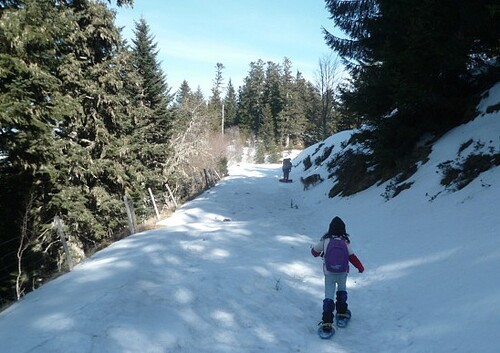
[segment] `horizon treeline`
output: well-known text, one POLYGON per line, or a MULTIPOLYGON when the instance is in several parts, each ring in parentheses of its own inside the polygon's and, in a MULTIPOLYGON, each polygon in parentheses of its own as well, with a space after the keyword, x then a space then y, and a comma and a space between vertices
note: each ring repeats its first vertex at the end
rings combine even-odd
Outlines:
MULTIPOLYGON (((250 63, 248 74, 244 79, 243 85, 237 88, 233 86, 231 79, 224 85, 223 63, 217 63, 213 87, 206 108, 211 119, 212 131, 218 131, 236 128, 244 141, 254 141, 262 162, 265 156, 277 156, 277 152, 293 147, 300 148, 313 144, 343 129, 355 127, 357 121, 341 120, 335 111, 334 83, 339 80, 340 72, 339 62, 334 60, 329 55, 319 59, 317 83, 312 83, 305 79, 300 71, 293 72, 293 64, 286 56, 281 63, 259 60, 250 63)), ((185 105, 198 106, 205 100, 199 88, 194 93, 185 79, 176 95, 174 107, 185 105)))

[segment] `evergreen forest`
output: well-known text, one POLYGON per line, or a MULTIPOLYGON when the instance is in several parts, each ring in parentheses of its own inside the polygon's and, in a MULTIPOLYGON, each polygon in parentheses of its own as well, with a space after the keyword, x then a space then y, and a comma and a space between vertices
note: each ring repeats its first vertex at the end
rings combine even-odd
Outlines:
MULTIPOLYGON (((158 60, 157 44, 146 20, 142 18, 135 22, 134 39, 128 44, 115 23, 115 14, 110 6, 133 6, 133 0, 0 0, 0 307, 20 298, 70 267, 69 252, 74 263, 78 263, 98 250, 131 233, 131 222, 146 228, 155 215, 154 205, 160 213, 173 211, 176 205, 194 197, 226 175, 228 161, 241 159, 243 146, 256 149, 256 162, 279 162, 283 150, 310 146, 339 131, 356 127, 355 142, 362 147, 339 161, 338 187, 356 192, 375 182, 408 170, 422 155, 422 140, 431 141, 450 129, 474 117, 474 108, 483 91, 499 80, 500 24, 500 6, 496 0, 461 1, 451 0, 361 0, 355 1, 325 0, 325 7, 331 15, 332 25, 342 30, 345 36, 337 37, 324 28, 325 46, 342 59, 338 62, 333 55, 319 58, 316 82, 307 81, 286 56, 279 63, 254 59, 241 87, 234 87, 230 78, 225 78, 223 61, 214 63, 213 86, 208 97, 185 81, 178 87, 170 87, 158 60), (349 74, 349 80, 339 81, 340 64, 349 74), (60 219, 62 226, 58 228, 55 219, 60 219)), ((491 164, 500 165, 498 156, 491 164)))

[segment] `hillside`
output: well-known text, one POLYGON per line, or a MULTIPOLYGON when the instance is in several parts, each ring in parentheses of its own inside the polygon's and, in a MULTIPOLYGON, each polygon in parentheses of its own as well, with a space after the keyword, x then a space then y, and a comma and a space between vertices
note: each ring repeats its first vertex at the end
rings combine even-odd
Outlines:
MULTIPOLYGON (((99 252, 67 274, 33 292, 0 314, 0 351, 12 353, 74 353, 271 352, 275 353, 308 352, 374 353, 471 352, 493 353, 498 350, 496 338, 500 329, 500 283, 496 271, 500 261, 500 218, 497 206, 500 195, 500 167, 490 168, 459 190, 452 185, 442 185, 442 163, 449 162, 458 165, 472 153, 500 154, 500 112, 490 108, 500 101, 500 85, 496 85, 478 108, 478 118, 449 132, 433 145, 429 157, 407 181, 413 184, 395 197, 387 197, 388 181, 349 197, 328 197, 333 181, 325 163, 303 170, 302 160, 318 151, 319 144, 302 151, 293 159, 292 184, 279 183, 281 165, 232 164, 229 176, 194 200, 182 206, 168 219, 160 223, 161 228, 131 236, 99 252), (352 271, 348 279, 349 304, 354 316, 347 330, 339 330, 331 341, 320 340, 315 331, 320 318, 323 295, 323 278, 320 261, 309 254, 310 246, 326 231, 331 218, 336 215, 342 217, 351 236, 353 248, 367 270, 362 275, 352 271), (325 181, 304 191, 299 178, 319 173, 325 181)), ((321 148, 334 145, 333 154, 340 152, 352 132, 343 132, 325 140, 321 148)))

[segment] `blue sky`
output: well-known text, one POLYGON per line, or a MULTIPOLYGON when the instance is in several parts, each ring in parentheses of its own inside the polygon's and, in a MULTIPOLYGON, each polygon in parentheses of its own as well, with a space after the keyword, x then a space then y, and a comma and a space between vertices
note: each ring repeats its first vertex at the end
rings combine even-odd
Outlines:
POLYGON ((130 40, 133 36, 134 23, 143 17, 149 25, 159 51, 158 58, 167 77, 167 81, 173 92, 178 89, 183 80, 187 80, 192 90, 196 90, 198 85, 207 96, 213 84, 216 62, 222 62, 225 67, 223 73, 225 85, 231 79, 236 89, 241 85, 249 70, 249 64, 259 59, 281 63, 286 56, 292 61, 294 73, 298 70, 309 80, 313 82, 320 58, 333 53, 325 43, 320 26, 333 30, 333 22, 329 19, 324 0, 187 0, 180 1, 168 0, 136 0, 133 8, 122 8, 117 11, 116 24, 123 28, 124 37, 130 40))

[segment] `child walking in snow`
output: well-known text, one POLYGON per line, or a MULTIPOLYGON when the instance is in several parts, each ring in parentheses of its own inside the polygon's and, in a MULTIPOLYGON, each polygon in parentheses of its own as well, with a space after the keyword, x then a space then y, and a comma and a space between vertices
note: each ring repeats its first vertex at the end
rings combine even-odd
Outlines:
POLYGON ((350 318, 350 312, 348 309, 346 284, 349 267, 349 262, 355 266, 361 274, 364 270, 364 267, 351 248, 349 236, 346 231, 345 224, 340 217, 335 216, 331 222, 327 233, 322 236, 318 243, 311 248, 311 252, 314 257, 323 256, 323 268, 325 279, 325 298, 323 302, 323 310, 322 319, 323 331, 328 332, 332 331, 333 318, 335 309, 337 313, 337 318, 350 318))

